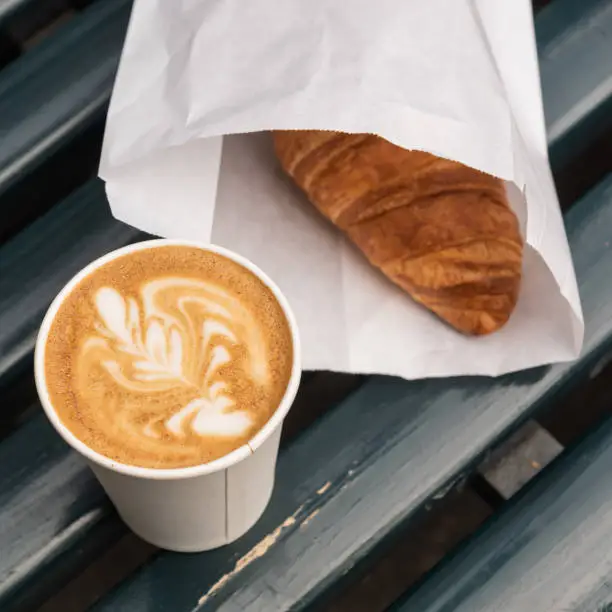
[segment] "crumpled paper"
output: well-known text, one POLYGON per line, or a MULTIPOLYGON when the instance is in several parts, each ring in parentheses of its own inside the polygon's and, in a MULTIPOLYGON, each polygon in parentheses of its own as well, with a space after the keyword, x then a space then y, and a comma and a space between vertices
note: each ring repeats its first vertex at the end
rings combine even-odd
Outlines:
POLYGON ((526 0, 352 0, 348 3, 325 0, 136 0, 110 107, 100 169, 114 216, 152 234, 217 243, 250 258, 276 281, 293 306, 301 333, 304 368, 398 375, 407 379, 468 374, 493 375, 577 357, 582 344, 583 322, 574 272, 548 162, 530 3, 526 0), (405 148, 424 150, 459 161, 507 180, 509 198, 523 225, 526 242, 523 283, 518 306, 506 327, 488 337, 463 337, 416 304, 375 269, 333 226, 324 220, 280 171, 267 130, 292 128, 376 133, 405 148))

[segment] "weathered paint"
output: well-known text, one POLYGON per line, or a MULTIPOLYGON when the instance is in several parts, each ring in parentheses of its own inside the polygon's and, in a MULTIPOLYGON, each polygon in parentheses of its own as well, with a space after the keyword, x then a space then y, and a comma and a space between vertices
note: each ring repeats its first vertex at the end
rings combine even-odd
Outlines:
POLYGON ((303 509, 300 507, 269 534, 267 535, 237 561, 233 569, 229 572, 225 574, 214 584, 210 588, 198 601, 196 609, 203 605, 210 599, 233 578, 239 574, 250 564, 257 559, 265 555, 276 543, 281 537, 284 531, 296 524, 296 518, 303 509))

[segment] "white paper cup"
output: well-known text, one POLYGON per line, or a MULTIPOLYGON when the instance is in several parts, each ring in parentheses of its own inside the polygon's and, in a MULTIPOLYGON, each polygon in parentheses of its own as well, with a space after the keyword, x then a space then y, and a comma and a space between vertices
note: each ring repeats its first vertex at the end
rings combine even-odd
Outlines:
POLYGON ((252 527, 261 516, 269 501, 273 489, 275 468, 282 424, 297 392, 301 373, 299 336, 294 316, 284 296, 272 280, 250 261, 221 247, 188 241, 172 240, 154 240, 131 245, 112 252, 94 261, 75 276, 60 292, 51 305, 40 328, 35 349, 35 380, 40 400, 48 418, 64 440, 85 458, 127 525, 144 540, 165 549, 182 552, 194 552, 208 550, 234 541, 252 527), (273 293, 285 314, 292 334, 294 359, 290 379, 284 396, 272 417, 247 444, 212 462, 185 468, 159 469, 134 466, 114 461, 88 447, 64 426, 54 409, 46 386, 44 365, 46 340, 52 323, 62 302, 81 280, 102 265, 118 257, 140 250, 173 245, 195 247, 222 255, 238 263, 261 279, 273 293))

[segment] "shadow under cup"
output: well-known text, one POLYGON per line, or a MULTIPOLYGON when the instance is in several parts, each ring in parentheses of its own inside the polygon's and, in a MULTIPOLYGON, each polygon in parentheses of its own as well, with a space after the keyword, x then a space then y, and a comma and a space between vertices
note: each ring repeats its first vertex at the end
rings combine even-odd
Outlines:
POLYGON ((299 336, 294 316, 284 295, 268 276, 248 260, 221 247, 188 241, 162 239, 138 243, 114 251, 93 262, 72 278, 51 304, 39 331, 35 351, 35 381, 42 406, 49 420, 68 444, 84 457, 127 525, 141 538, 161 548, 181 552, 194 552, 212 549, 236 540, 255 524, 267 506, 273 489, 276 461, 283 421, 292 404, 298 389, 301 373, 299 336), (208 463, 190 467, 159 469, 135 466, 117 462, 93 450, 76 437, 60 420, 51 402, 45 379, 45 347, 50 328, 62 302, 82 280, 101 266, 117 258, 136 251, 166 246, 181 246, 194 247, 226 257, 250 271, 269 288, 280 305, 289 325, 293 347, 293 360, 290 377, 283 398, 273 415, 248 443, 220 458, 208 463))

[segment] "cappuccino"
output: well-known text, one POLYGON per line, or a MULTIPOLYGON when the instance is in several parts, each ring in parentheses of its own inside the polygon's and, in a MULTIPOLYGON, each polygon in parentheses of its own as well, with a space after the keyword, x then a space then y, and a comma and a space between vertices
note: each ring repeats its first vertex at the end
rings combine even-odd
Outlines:
POLYGON ((245 444, 264 426, 281 402, 291 377, 293 354, 291 330, 283 310, 272 292, 255 274, 223 255, 192 246, 163 245, 136 250, 110 260, 90 272, 64 298, 53 318, 44 348, 45 382, 53 408, 66 428, 91 449, 120 463, 160 469, 192 466, 218 459, 245 444))

